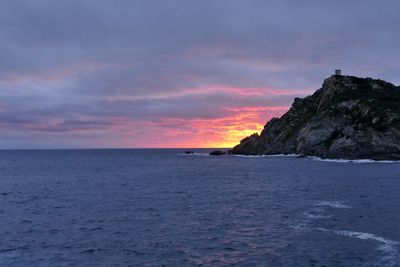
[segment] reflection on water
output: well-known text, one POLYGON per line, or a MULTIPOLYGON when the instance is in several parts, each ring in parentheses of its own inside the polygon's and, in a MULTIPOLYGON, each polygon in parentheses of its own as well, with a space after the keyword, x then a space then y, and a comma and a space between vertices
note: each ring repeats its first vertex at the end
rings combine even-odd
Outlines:
POLYGON ((0 151, 0 232, 2 239, 0 243, 0 263, 5 266, 50 265, 156 266, 233 265, 300 266, 399 266, 400 216, 398 204, 400 200, 400 163, 380 164, 368 163, 364 164, 318 161, 293 157, 243 157, 227 156, 217 157, 205 156, 208 150, 199 150, 197 155, 182 156, 185 150, 67 150, 63 151, 0 151))

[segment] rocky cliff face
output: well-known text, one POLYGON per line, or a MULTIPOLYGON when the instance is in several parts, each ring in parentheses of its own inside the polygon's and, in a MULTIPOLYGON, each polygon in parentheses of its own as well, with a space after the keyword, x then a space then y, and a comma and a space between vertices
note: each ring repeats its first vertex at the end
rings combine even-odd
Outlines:
POLYGON ((249 155, 260 154, 299 154, 305 156, 316 156, 324 158, 332 158, 355 159, 367 158, 380 160, 387 159, 400 159, 400 87, 384 81, 367 78, 361 78, 350 76, 337 76, 333 75, 324 81, 323 86, 312 95, 302 99, 296 98, 290 110, 280 118, 273 118, 265 126, 261 134, 254 134, 242 140, 239 145, 233 148, 232 153, 249 155))

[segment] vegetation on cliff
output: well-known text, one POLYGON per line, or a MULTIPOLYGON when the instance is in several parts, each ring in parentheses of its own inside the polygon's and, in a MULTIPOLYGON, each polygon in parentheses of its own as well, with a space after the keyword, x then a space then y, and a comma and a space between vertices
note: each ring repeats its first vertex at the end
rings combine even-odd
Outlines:
POLYGON ((316 156, 324 158, 334 158, 353 159, 368 158, 380 160, 385 159, 400 159, 400 87, 384 81, 370 78, 361 78, 350 76, 333 75, 324 81, 323 86, 312 95, 301 99, 296 97, 290 110, 280 118, 273 118, 265 126, 261 134, 254 134, 242 140, 238 145, 233 148, 232 153, 249 155, 262 154, 299 154, 305 156, 316 156))

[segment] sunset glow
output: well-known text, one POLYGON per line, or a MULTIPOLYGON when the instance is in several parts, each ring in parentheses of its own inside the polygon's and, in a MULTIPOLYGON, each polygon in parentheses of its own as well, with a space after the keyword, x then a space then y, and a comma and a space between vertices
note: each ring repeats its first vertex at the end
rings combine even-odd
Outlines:
POLYGON ((128 137, 142 134, 148 130, 153 130, 153 138, 152 147, 163 147, 168 148, 172 147, 183 148, 230 148, 237 144, 243 138, 256 132, 260 132, 264 126, 264 122, 271 118, 282 115, 289 107, 275 107, 271 108, 265 107, 251 107, 253 108, 233 109, 227 109, 234 115, 223 118, 209 119, 197 119, 185 120, 174 118, 170 118, 159 121, 138 123, 122 121, 113 126, 115 132, 124 133, 125 138, 120 140, 124 146, 134 146, 133 142, 128 137))
POLYGON ((360 77, 373 75, 398 84, 399 60, 396 21, 398 17, 395 9, 388 10, 391 20, 377 16, 373 9, 347 2, 350 7, 340 11, 340 21, 334 13, 341 6, 334 3, 316 3, 306 8, 299 2, 253 3, 245 1, 230 1, 226 6, 214 1, 193 4, 187 1, 162 1, 156 4, 151 1, 124 1, 118 5, 105 1, 43 1, 1 1, 0 6, 1 28, 0 32, 2 63, 0 67, 0 148, 82 148, 205 147, 231 147, 250 134, 261 131, 270 118, 280 116, 289 109, 295 97, 305 97, 321 87, 321 82, 337 67, 360 77), (380 25, 387 25, 378 34, 371 34, 380 25), (287 8, 296 10, 287 18, 287 8), (358 22, 370 21, 365 25, 358 22))

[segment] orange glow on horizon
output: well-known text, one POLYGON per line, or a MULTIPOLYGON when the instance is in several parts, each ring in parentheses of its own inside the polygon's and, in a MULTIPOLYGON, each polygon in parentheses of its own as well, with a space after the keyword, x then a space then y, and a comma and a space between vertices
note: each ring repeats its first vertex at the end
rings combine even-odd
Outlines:
POLYGON ((185 119, 171 118, 158 121, 148 122, 144 122, 139 125, 133 125, 126 122, 122 122, 118 123, 117 128, 122 132, 126 132, 126 138, 120 139, 119 146, 126 147, 170 148, 231 148, 238 144, 244 138, 252 134, 261 132, 266 122, 273 117, 280 117, 289 107, 283 106, 281 107, 251 107, 227 109, 233 114, 224 118, 202 119, 185 119), (130 138, 131 135, 138 136, 143 136, 143 140, 137 140, 134 144, 130 138), (152 130, 150 136, 148 129, 152 130))
POLYGON ((219 140, 213 141, 206 143, 203 144, 204 147, 217 148, 231 148, 237 145, 242 139, 255 133, 259 133, 263 128, 264 126, 261 124, 256 124, 256 129, 238 130, 234 129, 228 130, 227 134, 224 135, 224 140, 219 140))
POLYGON ((70 136, 83 136, 99 147, 130 148, 231 148, 240 143, 242 139, 248 136, 262 131, 266 122, 273 117, 279 117, 285 113, 289 107, 285 106, 263 107, 256 106, 254 107, 220 107, 221 117, 209 118, 180 118, 168 117, 160 119, 146 120, 140 121, 128 119, 122 116, 108 117, 106 121, 111 123, 103 125, 103 121, 96 122, 97 117, 83 116, 76 122, 71 122, 63 120, 53 120, 39 124, 33 124, 25 125, 27 130, 40 134, 46 134, 52 138, 62 134, 58 129, 67 129, 70 136), (105 137, 111 142, 104 142, 105 137), (79 127, 86 124, 86 128, 79 127))

